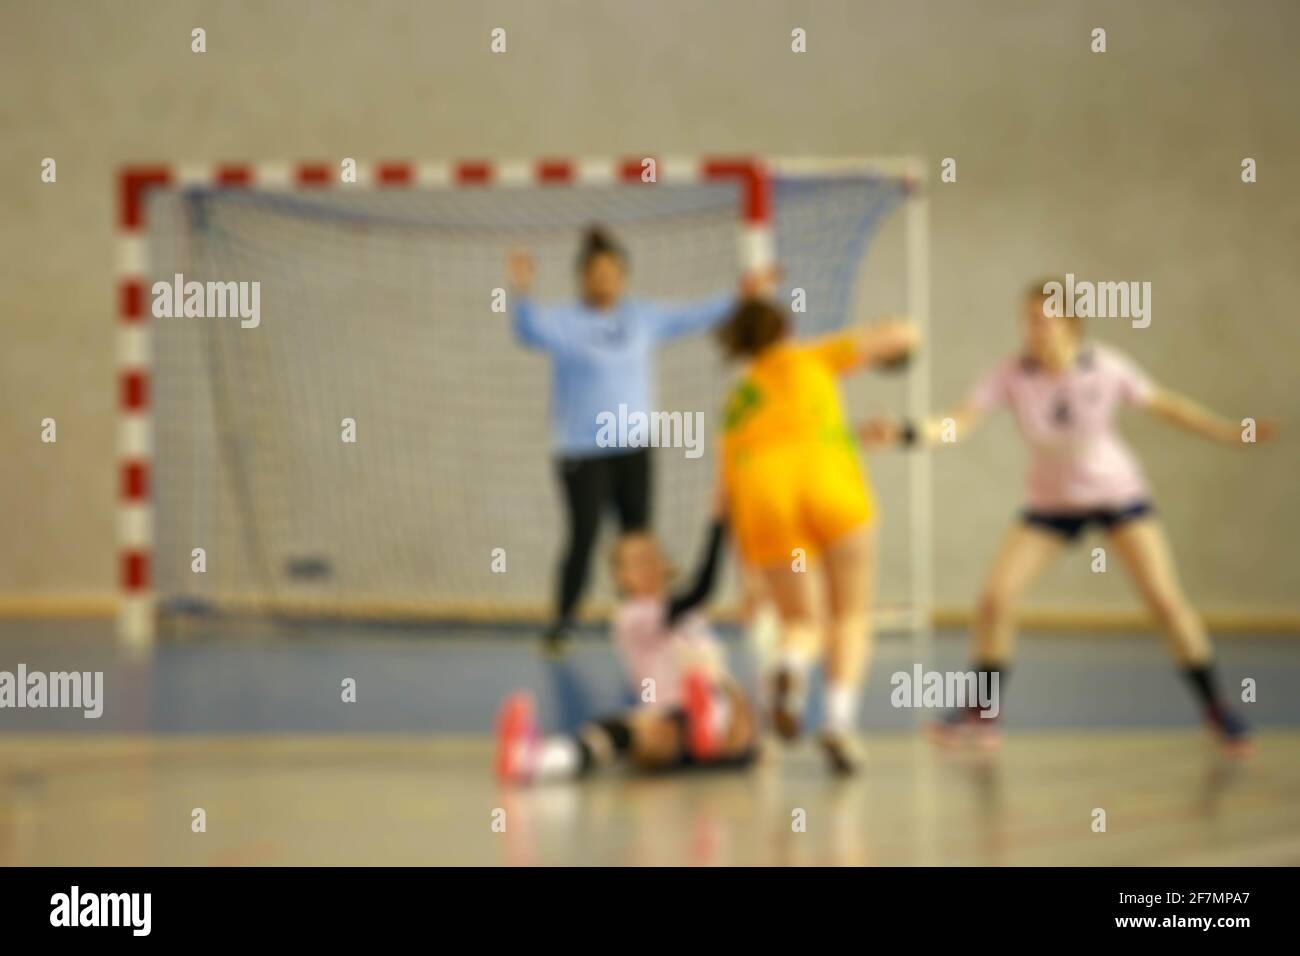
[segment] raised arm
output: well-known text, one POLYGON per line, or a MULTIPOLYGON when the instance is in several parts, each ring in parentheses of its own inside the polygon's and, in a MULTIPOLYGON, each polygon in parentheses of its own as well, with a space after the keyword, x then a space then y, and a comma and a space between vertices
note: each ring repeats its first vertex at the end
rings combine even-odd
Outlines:
MULTIPOLYGON (((1208 439, 1230 445, 1246 444, 1243 440, 1243 428, 1241 424, 1223 417, 1207 409, 1185 395, 1160 386, 1154 386, 1144 406, 1151 415, 1208 439)), ((1275 437, 1277 430, 1276 422, 1267 419, 1256 422, 1256 441, 1266 441, 1275 437)))
POLYGON ((518 342, 528 348, 549 350, 558 346, 561 337, 560 329, 552 314, 532 301, 530 297, 535 268, 531 255, 520 251, 513 251, 507 259, 507 271, 510 283, 509 304, 514 334, 518 342))

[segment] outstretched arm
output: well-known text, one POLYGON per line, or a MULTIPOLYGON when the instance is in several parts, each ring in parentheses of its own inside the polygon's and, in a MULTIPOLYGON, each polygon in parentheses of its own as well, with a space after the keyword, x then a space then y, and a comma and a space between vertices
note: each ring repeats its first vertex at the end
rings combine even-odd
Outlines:
POLYGON ((857 434, 863 446, 869 448, 900 444, 907 446, 931 447, 939 445, 950 445, 966 439, 985 419, 985 409, 970 403, 965 403, 952 410, 913 422, 887 418, 875 418, 857 427, 857 434))
POLYGON ((837 373, 846 374, 870 367, 880 367, 905 361, 918 346, 920 341, 919 330, 914 322, 906 318, 890 317, 871 324, 864 324, 815 340, 811 345, 837 373))
POLYGON ((655 336, 662 341, 704 331, 717 325, 731 314, 738 298, 770 295, 779 274, 777 267, 770 266, 765 268, 747 272, 741 277, 738 293, 726 293, 695 302, 665 307, 656 315, 655 336))
POLYGON ((988 370, 976 382, 962 402, 949 412, 933 415, 923 420, 912 422, 884 419, 873 420, 858 428, 859 440, 867 447, 899 443, 908 446, 920 445, 926 447, 963 441, 976 430, 990 411, 1009 401, 1009 383, 1015 364, 1005 362, 988 370))
MULTIPOLYGON (((1188 397, 1177 392, 1157 386, 1152 391, 1144 407, 1154 416, 1208 439, 1231 445, 1243 444, 1242 425, 1210 411, 1188 397)), ((1274 438, 1278 429, 1275 422, 1265 419, 1257 422, 1255 438, 1260 442, 1274 438)))
POLYGON ((662 307, 655 316, 655 337, 662 342, 707 330, 720 323, 733 309, 735 302, 734 294, 726 293, 694 302, 662 307))

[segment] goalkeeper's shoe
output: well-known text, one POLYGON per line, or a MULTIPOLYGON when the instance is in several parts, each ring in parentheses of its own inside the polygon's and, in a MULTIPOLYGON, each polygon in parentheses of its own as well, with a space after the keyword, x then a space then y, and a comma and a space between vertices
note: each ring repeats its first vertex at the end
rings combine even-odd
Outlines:
POLYGON ((566 623, 557 623, 547 630, 542 636, 542 652, 549 659, 561 659, 565 657, 573 650, 573 636, 570 626, 566 623))

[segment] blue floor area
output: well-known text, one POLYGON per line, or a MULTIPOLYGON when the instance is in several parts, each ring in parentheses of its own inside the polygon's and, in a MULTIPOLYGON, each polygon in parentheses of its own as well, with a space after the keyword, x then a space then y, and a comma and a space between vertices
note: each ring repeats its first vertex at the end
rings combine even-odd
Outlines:
MULTIPOLYGON (((487 733, 504 694, 525 687, 537 692, 548 727, 559 729, 592 715, 622 707, 629 699, 608 643, 595 631, 580 639, 566 661, 542 660, 530 631, 473 629, 427 631, 382 629, 299 628, 265 637, 207 637, 161 643, 150 660, 140 661, 123 656, 103 623, 6 622, 0 632, 0 671, 15 672, 21 662, 30 671, 103 671, 103 717, 86 720, 78 710, 0 709, 0 732, 151 733, 487 733), (342 701, 342 681, 356 680, 356 703, 342 701)), ((1188 689, 1155 635, 1040 635, 1022 634, 1016 667, 1003 691, 1004 715, 1008 728, 1184 727, 1194 725, 1198 714, 1188 689)), ((1242 678, 1256 681, 1258 702, 1240 705, 1243 714, 1258 726, 1300 726, 1300 638, 1231 636, 1219 643, 1220 680, 1225 693, 1239 698, 1242 678)), ((865 730, 906 730, 924 714, 890 706, 890 674, 911 670, 915 659, 905 638, 881 638, 859 720, 865 730)), ((945 632, 936 641, 935 669, 963 669, 968 665, 965 635, 945 632)), ((737 674, 752 683, 755 669, 736 635, 724 635, 737 674)))

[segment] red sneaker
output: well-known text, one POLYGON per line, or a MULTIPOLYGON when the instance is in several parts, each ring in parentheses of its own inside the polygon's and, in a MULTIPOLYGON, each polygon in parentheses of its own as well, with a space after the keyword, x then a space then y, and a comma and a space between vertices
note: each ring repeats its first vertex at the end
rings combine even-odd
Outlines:
POLYGON ((702 671, 692 670, 683 677, 683 705, 687 720, 687 749, 696 760, 717 758, 722 749, 722 740, 716 729, 716 704, 714 698, 714 684, 702 671))
POLYGON ((518 692, 507 698, 499 711, 497 723, 497 749, 495 766, 498 778, 504 782, 526 782, 531 779, 535 769, 538 741, 540 736, 536 721, 534 701, 531 695, 526 692, 518 692))

